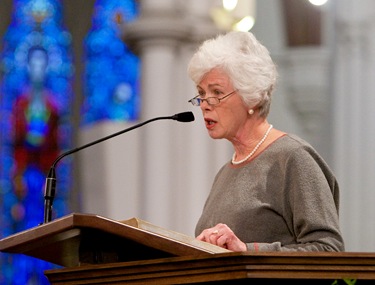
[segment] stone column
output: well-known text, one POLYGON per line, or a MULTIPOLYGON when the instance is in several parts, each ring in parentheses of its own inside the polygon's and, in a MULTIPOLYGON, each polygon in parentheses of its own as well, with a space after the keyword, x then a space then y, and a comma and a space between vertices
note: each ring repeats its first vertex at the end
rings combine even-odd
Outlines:
POLYGON ((333 128, 334 138, 333 142, 334 158, 334 169, 338 177, 341 187, 341 218, 342 228, 348 251, 375 251, 375 225, 374 221, 375 213, 374 203, 375 199, 375 177, 374 173, 375 167, 375 86, 375 43, 374 39, 375 25, 375 2, 366 0, 346 0, 336 4, 335 27, 336 37, 333 49, 335 57, 334 81, 333 128))
POLYGON ((141 87, 142 109, 142 119, 192 110, 196 118, 195 122, 186 124, 175 122, 160 122, 142 129, 142 142, 140 147, 142 164, 142 182, 139 190, 142 197, 141 218, 165 227, 192 235, 211 185, 214 176, 220 165, 230 157, 226 151, 227 146, 223 146, 224 142, 213 142, 207 135, 199 108, 195 109, 186 102, 196 93, 196 88, 187 76, 187 64, 199 43, 208 38, 212 37, 218 33, 209 16, 210 1, 172 1, 165 0, 161 2, 149 0, 142 2, 140 18, 132 24, 124 27, 124 40, 139 53, 142 63, 142 82, 141 87))
MULTIPOLYGON (((173 102, 178 95, 176 77, 179 58, 178 53, 178 46, 188 37, 189 27, 182 19, 173 0, 153 1, 141 2, 141 14, 138 20, 124 28, 125 38, 140 56, 142 62, 141 73, 141 101, 142 109, 141 116, 142 120, 154 117, 172 115, 181 111, 174 107, 173 102)), ((142 138, 140 143, 141 175, 141 182, 139 190, 141 197, 141 217, 160 226, 169 227, 174 219, 171 210, 173 191, 179 191, 171 187, 174 175, 183 162, 176 159, 174 150, 176 146, 178 130, 187 126, 182 123, 169 121, 159 121, 140 130, 142 138)))
POLYGON ((325 135, 330 126, 328 113, 329 109, 328 80, 327 80, 329 61, 329 53, 324 45, 319 47, 310 47, 290 48, 285 51, 282 68, 284 78, 282 82, 286 83, 286 88, 288 101, 296 117, 296 122, 300 124, 298 134, 312 145, 329 164, 331 157, 329 145, 330 139, 325 135))

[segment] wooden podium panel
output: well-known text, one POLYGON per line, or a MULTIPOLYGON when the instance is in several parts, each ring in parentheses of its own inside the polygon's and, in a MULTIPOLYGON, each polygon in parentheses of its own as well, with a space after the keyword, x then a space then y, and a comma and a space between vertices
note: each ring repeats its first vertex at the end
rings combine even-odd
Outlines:
MULTIPOLYGON (((229 251, 191 238, 181 234, 159 228, 161 234, 119 222, 99 216, 75 213, 0 240, 0 251, 11 253, 20 253, 66 267, 78 266, 84 264, 94 264, 163 258, 175 256, 194 256, 229 251)), ((152 227, 157 230, 157 226, 152 227)))
POLYGON ((279 284, 327 284, 331 285, 335 280, 342 281, 337 284, 345 284, 342 279, 357 279, 356 285, 367 284, 375 284, 375 253, 349 253, 299 252, 287 253, 283 252, 253 253, 233 253, 218 254, 195 257, 177 257, 154 260, 98 265, 91 265, 65 269, 45 271, 46 275, 52 284, 76 285, 81 284, 279 284))

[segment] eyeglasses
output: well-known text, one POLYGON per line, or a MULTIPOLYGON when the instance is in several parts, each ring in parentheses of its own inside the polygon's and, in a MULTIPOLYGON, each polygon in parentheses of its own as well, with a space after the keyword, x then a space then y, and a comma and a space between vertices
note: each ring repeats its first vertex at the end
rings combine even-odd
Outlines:
POLYGON ((219 104, 221 101, 222 100, 228 97, 237 91, 236 89, 228 94, 220 98, 216 97, 208 97, 204 99, 199 97, 202 95, 198 95, 188 101, 190 103, 194 106, 199 106, 205 101, 206 101, 208 105, 213 106, 219 104))

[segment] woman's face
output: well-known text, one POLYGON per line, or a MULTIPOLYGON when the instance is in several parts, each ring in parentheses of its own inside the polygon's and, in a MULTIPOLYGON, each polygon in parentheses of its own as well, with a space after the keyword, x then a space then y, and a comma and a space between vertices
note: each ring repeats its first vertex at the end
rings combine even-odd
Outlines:
POLYGON ((213 69, 205 74, 197 87, 200 98, 205 99, 209 97, 214 97, 221 98, 233 91, 235 91, 233 94, 221 100, 219 104, 211 106, 206 101, 202 101, 200 107, 202 111, 206 127, 211 138, 216 139, 224 138, 231 141, 241 134, 241 133, 248 117, 247 108, 242 99, 233 86, 227 74, 219 69, 213 69))

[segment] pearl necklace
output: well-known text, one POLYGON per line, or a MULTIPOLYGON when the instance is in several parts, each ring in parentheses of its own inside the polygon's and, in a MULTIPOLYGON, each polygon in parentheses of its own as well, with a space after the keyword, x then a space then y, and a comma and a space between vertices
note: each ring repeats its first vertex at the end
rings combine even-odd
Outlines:
POLYGON ((243 159, 239 161, 235 161, 236 153, 233 154, 232 159, 232 164, 237 165, 242 163, 248 160, 258 149, 261 145, 266 139, 268 136, 270 132, 273 127, 271 124, 261 140, 258 143, 248 156, 247 156, 243 159))

